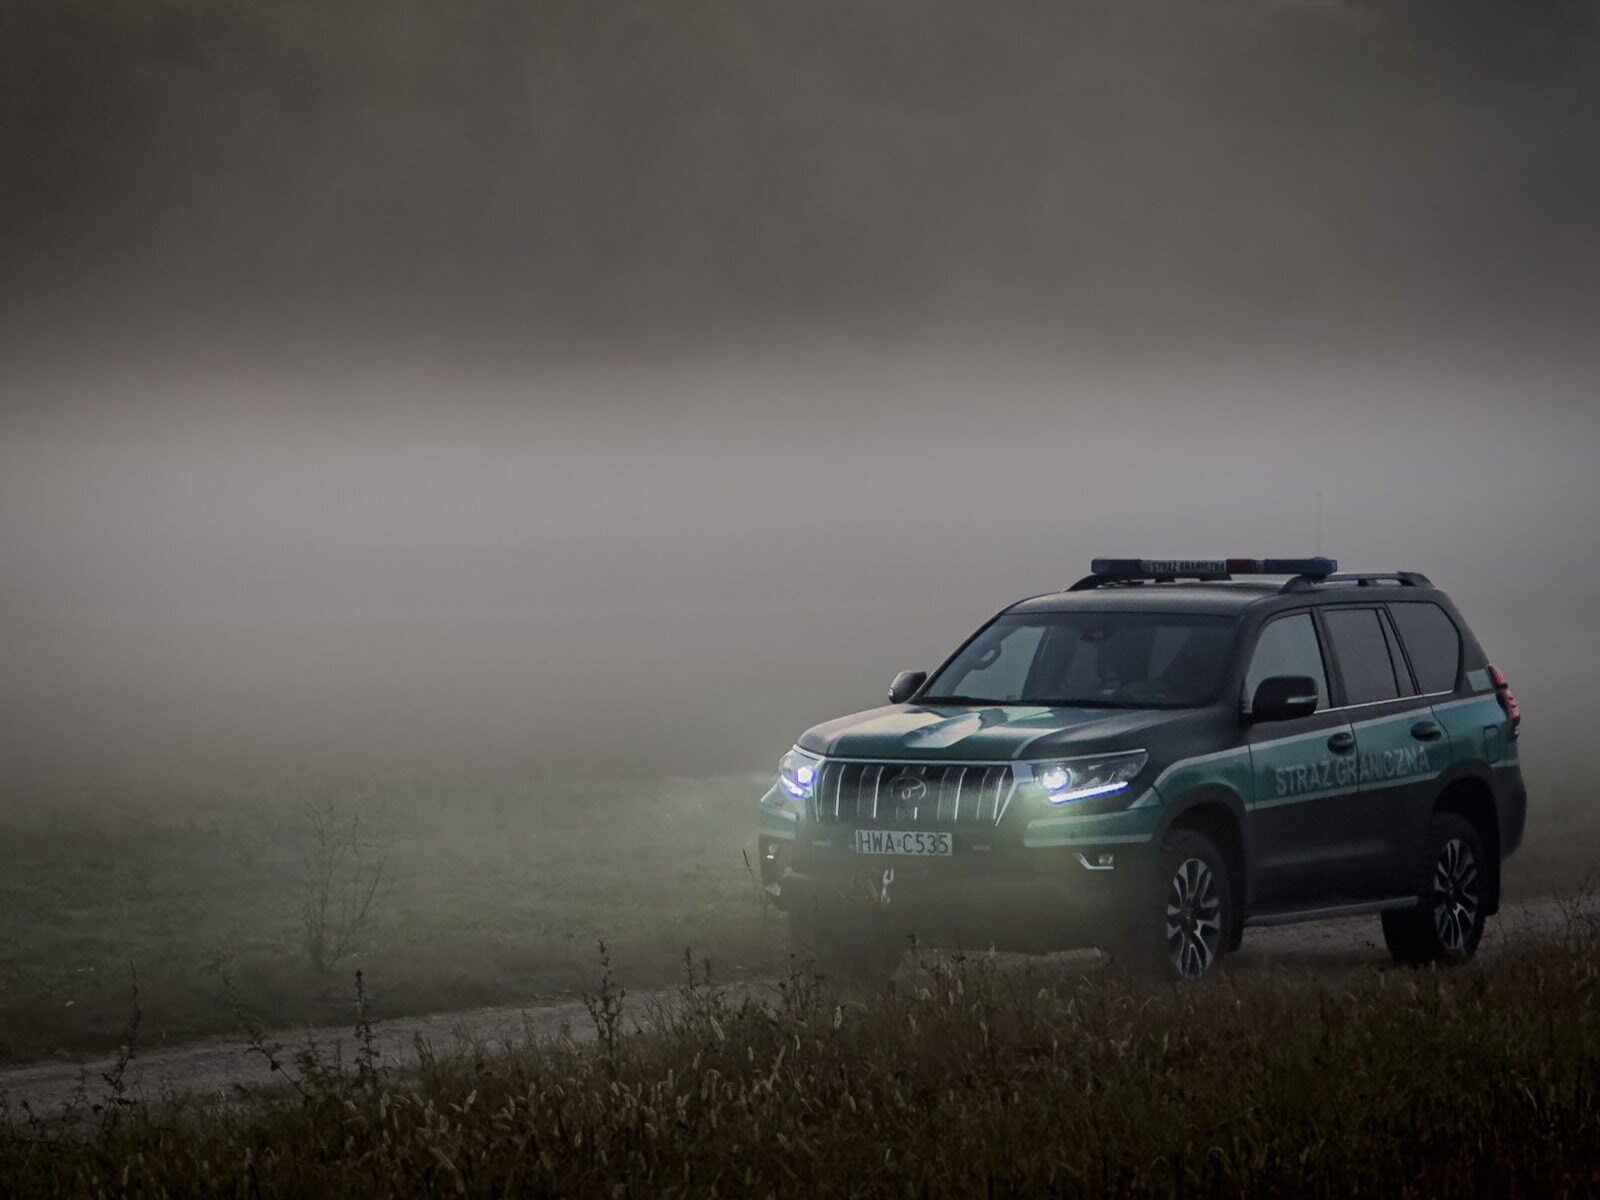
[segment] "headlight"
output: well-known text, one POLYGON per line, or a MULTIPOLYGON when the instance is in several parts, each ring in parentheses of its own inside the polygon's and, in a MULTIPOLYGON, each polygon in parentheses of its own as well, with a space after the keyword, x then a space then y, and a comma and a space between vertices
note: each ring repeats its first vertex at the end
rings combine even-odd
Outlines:
POLYGON ((821 768, 821 759, 796 749, 787 754, 779 761, 778 780, 781 789, 790 797, 803 800, 812 796, 821 768))
POLYGON ((1148 761, 1148 754, 1142 750, 1117 754, 1033 764, 1033 777, 1050 803, 1058 805, 1112 795, 1126 790, 1148 761))

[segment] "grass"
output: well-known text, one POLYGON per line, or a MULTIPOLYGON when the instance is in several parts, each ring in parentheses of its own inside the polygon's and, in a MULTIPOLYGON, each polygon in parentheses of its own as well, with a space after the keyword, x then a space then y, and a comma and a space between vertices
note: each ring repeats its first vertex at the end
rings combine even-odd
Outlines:
POLYGON ((642 1015, 643 1031, 580 1050, 562 1041, 428 1056, 419 1071, 399 1078, 302 1062, 297 1087, 225 1105, 113 1106, 72 1130, 19 1121, 0 1145, 0 1192, 307 1195, 416 1194, 947 1194, 952 1193, 1593 1194, 1600 1181, 1600 932, 1581 919, 1562 936, 1520 942, 1462 971, 1378 969, 1353 981, 1273 968, 1231 971, 1207 986, 1143 990, 1103 971, 1087 976, 1062 963, 1001 972, 983 959, 930 961, 910 983, 871 997, 838 997, 800 971, 762 1000, 739 1000, 691 976, 677 1006, 642 1015))
POLYGON ((397 783, 275 788, 263 795, 205 800, 97 796, 28 809, 12 804, 0 819, 0 1062, 114 1049, 128 1017, 130 961, 138 970, 145 1048, 239 1029, 235 1002, 268 1027, 339 1023, 349 1014, 349 972, 363 968, 382 1012, 398 1015, 574 995, 592 978, 594 940, 606 937, 620 977, 630 985, 671 983, 684 945, 702 947, 725 977, 781 972, 784 941, 778 919, 762 906, 742 856, 753 835, 752 806, 765 781, 740 777, 612 783, 441 785, 397 783), (373 905, 374 921, 330 974, 310 963, 301 916, 315 841, 309 810, 330 804, 344 814, 358 814, 385 859, 384 883, 373 905))

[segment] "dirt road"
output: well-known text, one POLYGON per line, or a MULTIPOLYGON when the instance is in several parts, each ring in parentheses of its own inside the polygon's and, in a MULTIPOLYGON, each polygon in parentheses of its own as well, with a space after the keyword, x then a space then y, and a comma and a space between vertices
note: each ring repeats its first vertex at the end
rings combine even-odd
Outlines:
MULTIPOLYGON (((417 1038, 443 1052, 467 1043, 489 1047, 541 1037, 592 1040, 595 1033, 581 1001, 524 1007, 509 1006, 380 1021, 376 1028, 377 1046, 387 1066, 402 1067, 415 1062, 417 1038)), ((238 1088, 271 1083, 272 1075, 264 1058, 247 1047, 243 1035, 139 1054, 129 1065, 123 1077, 133 1095, 151 1099, 167 1093, 234 1094, 238 1088)), ((1274 964, 1333 970, 1372 970, 1389 964, 1376 917, 1368 916, 1315 924, 1248 930, 1242 951, 1232 960, 1232 970, 1262 969, 1274 964)), ((39 1113, 60 1110, 80 1094, 92 1103, 108 1091, 101 1075, 111 1066, 106 1058, 75 1063, 49 1062, 0 1071, 0 1089, 15 1112, 23 1101, 39 1113)), ((1490 955, 1517 936, 1558 931, 1566 920, 1557 902, 1543 898, 1510 905, 1488 925, 1480 953, 1490 955)), ((654 1002, 670 1006, 677 993, 669 990, 628 995, 628 1012, 640 1016, 654 1002)), ((309 1031, 324 1048, 342 1042, 347 1058, 353 1032, 346 1026, 309 1031)), ((286 1030, 268 1035, 267 1044, 282 1043, 285 1059, 308 1038, 307 1030, 286 1030)), ((739 985, 759 992, 765 984, 739 985)))

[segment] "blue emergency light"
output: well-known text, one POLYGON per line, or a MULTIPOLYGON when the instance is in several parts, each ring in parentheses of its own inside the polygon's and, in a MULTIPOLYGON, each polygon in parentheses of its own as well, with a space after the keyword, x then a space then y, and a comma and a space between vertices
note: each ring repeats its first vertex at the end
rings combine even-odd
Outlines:
POLYGON ((1183 578, 1222 579, 1239 575, 1288 575, 1319 579, 1333 575, 1338 569, 1337 561, 1321 556, 1305 558, 1235 558, 1166 560, 1119 558, 1095 558, 1090 567, 1095 575, 1115 579, 1170 579, 1183 578))

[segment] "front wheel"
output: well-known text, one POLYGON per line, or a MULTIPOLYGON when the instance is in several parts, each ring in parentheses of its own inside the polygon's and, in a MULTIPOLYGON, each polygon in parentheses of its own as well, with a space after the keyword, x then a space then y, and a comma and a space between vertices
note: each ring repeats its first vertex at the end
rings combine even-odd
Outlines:
POLYGON ((1226 858, 1210 838, 1194 830, 1176 830, 1168 835, 1162 846, 1155 873, 1155 886, 1144 900, 1137 901, 1131 920, 1112 947, 1115 958, 1147 973, 1174 980, 1197 980, 1211 972, 1222 955, 1233 946, 1236 912, 1226 858))
POLYGON ((1403 965, 1460 964, 1471 960, 1481 940, 1486 921, 1485 892, 1489 862, 1480 837, 1472 823, 1454 814, 1438 814, 1430 823, 1424 876, 1418 885, 1418 902, 1415 907, 1382 913, 1382 927, 1386 945, 1395 961, 1403 965))

